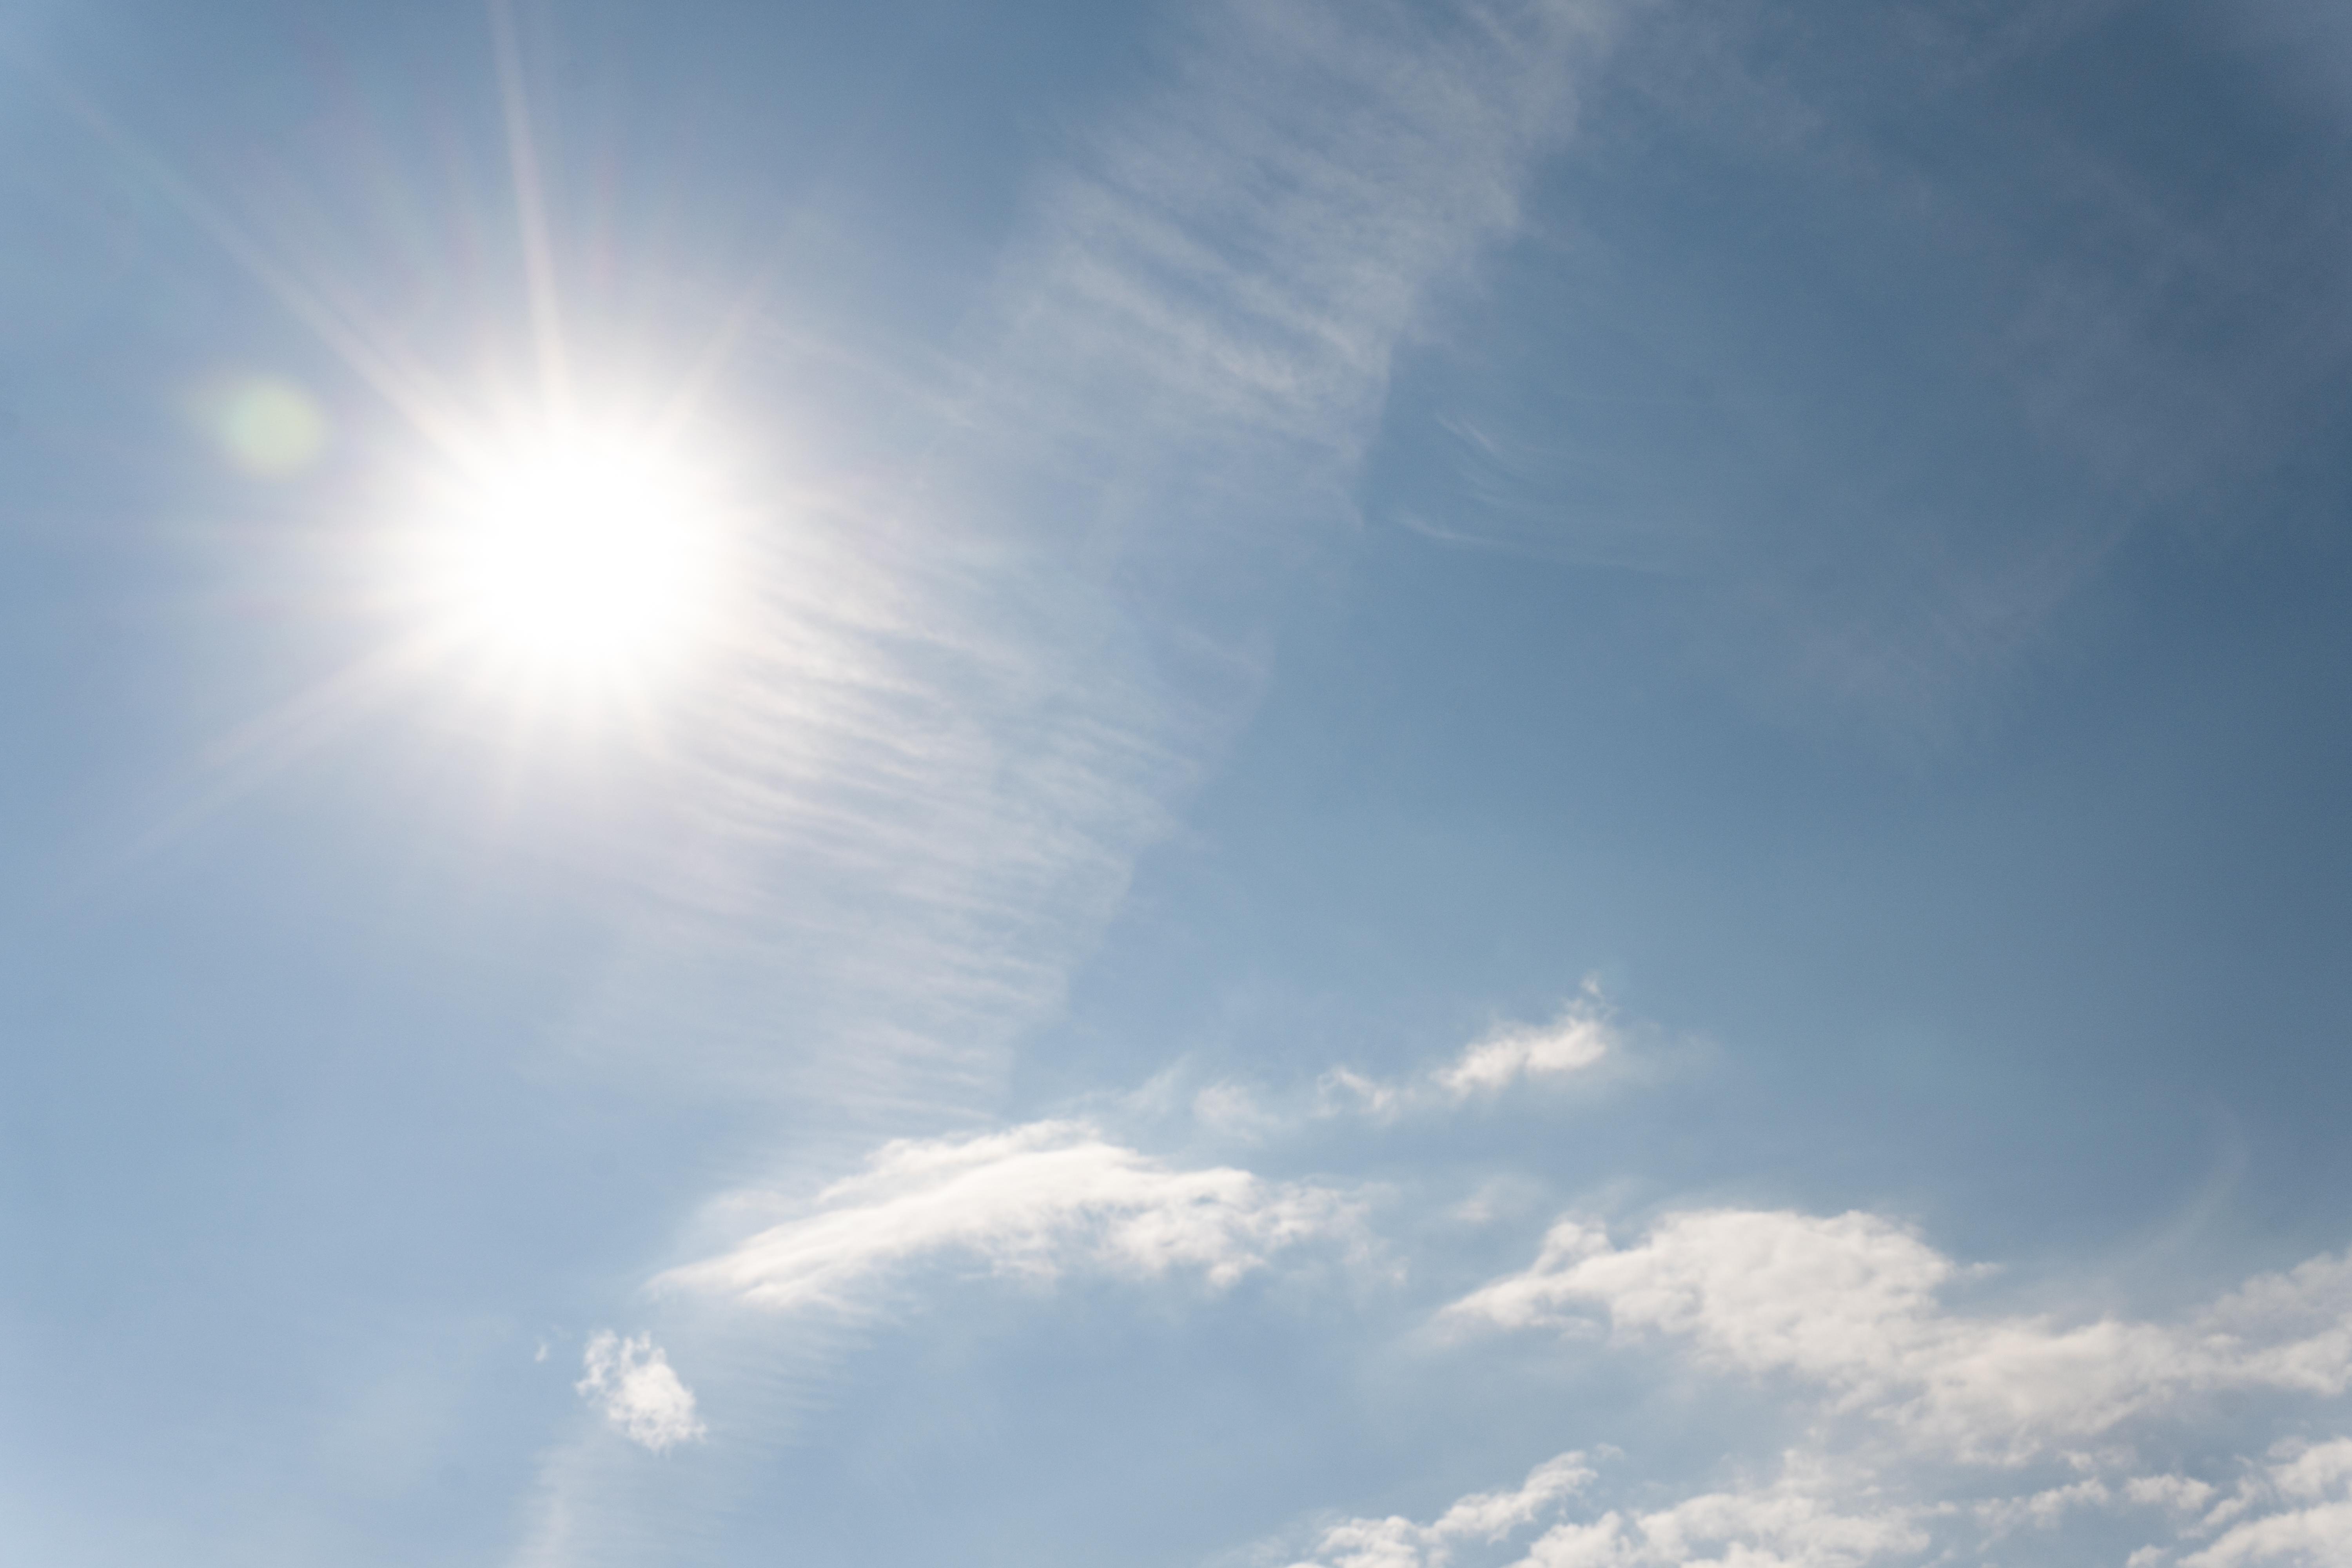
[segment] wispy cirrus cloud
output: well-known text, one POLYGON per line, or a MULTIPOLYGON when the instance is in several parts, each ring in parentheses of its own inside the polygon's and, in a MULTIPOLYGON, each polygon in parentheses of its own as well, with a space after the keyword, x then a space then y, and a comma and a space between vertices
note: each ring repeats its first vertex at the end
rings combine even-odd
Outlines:
POLYGON ((660 1038, 665 1082, 695 1075, 779 1102, 816 1095, 898 1115, 969 1107, 1001 1068, 1009 1040, 1055 1005, 1069 968, 1118 904, 1135 856, 1158 837, 1255 698, 1274 586, 1353 520, 1348 487, 1377 426, 1392 359, 1431 301, 1521 223, 1519 195, 1536 162, 1560 139, 1625 6, 1596 0, 1469 0, 1439 5, 1218 1, 1175 9, 1155 27, 1157 74, 1034 170, 1012 237, 950 346, 855 351, 822 390, 793 387, 792 365, 747 369, 779 381, 797 438, 757 479, 788 500, 749 567, 755 609, 701 700, 673 796, 683 805, 654 871, 668 901, 592 1031, 617 1055, 660 1038), (743 1016, 794 1018, 793 1050, 743 1016))
MULTIPOLYGON (((1562 133, 1622 6, 1579 0, 1462 0, 1443 4, 1210 0, 1161 19, 1148 77, 1033 170, 998 265, 978 289, 946 300, 953 341, 831 354, 815 386, 796 386, 788 305, 761 310, 730 384, 781 384, 772 486, 784 506, 751 571, 759 607, 697 706, 649 878, 663 898, 581 1032, 673 1093, 681 1084, 773 1108, 795 1131, 781 1161, 812 1182, 854 1170, 805 1211, 719 1255, 662 1277, 667 1290, 789 1307, 868 1305, 899 1271, 931 1258, 1038 1275, 1081 1267, 1231 1279, 1309 1237, 1345 1229, 1345 1195, 1223 1170, 1182 1171, 1071 1125, 900 1143, 858 1171, 856 1159, 883 1133, 961 1125, 992 1099, 1011 1041, 1056 1006, 1068 973, 1118 907, 1136 856, 1157 837, 1255 700, 1274 587, 1354 518, 1347 487, 1376 426, 1392 359, 1432 299, 1515 228, 1530 169, 1562 133)), ((550 1490, 582 1523, 613 1506, 600 1489, 552 1474, 550 1490)))
POLYGON ((1047 1280, 1076 1267, 1147 1279, 1192 1271, 1215 1289, 1227 1286, 1283 1251, 1317 1239, 1360 1240, 1360 1199, 1316 1184, 1271 1182, 1234 1167, 1182 1169, 1112 1142, 1087 1122, 1045 1121, 972 1138, 896 1141, 871 1157, 865 1171, 826 1188, 800 1215, 752 1236, 716 1258, 667 1271, 656 1282, 660 1288, 707 1293, 768 1309, 856 1309, 871 1303, 893 1272, 926 1259, 960 1258, 995 1273, 1047 1280))
POLYGON ((1070 447, 1117 437, 1139 405, 1162 437, 1215 440, 1239 457, 1325 453, 1310 486, 1368 439, 1393 354, 1430 293, 1520 222, 1519 191, 1530 163, 1565 131, 1585 73, 1603 58, 1628 5, 1613 0, 1477 0, 1431 6, 1219 0, 1180 15, 1168 40, 1172 73, 1164 91, 1113 118, 1039 190, 1040 225, 1007 255, 1009 360, 1025 367, 1008 413, 1070 447))

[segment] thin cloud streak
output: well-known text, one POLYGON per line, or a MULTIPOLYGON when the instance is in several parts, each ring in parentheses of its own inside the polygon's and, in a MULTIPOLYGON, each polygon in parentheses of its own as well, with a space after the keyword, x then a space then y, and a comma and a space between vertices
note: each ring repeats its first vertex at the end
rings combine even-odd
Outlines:
POLYGON ((1284 488, 1308 494, 1357 456, 1370 433, 1393 354, 1428 298, 1519 223, 1518 191, 1530 163, 1565 132, 1580 75, 1602 56, 1623 6, 1575 0, 1416 8, 1280 0, 1271 5, 1206 5, 1187 23, 1175 81, 1162 97, 1117 120, 1041 194, 1039 229, 1007 255, 1006 360, 1028 372, 975 394, 1012 417, 982 422, 1042 431, 1063 452, 1087 452, 1118 474, 1140 460, 1181 474, 1192 442, 1211 442, 1252 463, 1239 478, 1253 487, 1268 477, 1264 459, 1321 458, 1284 488), (1129 417, 1139 408, 1156 426, 1158 454, 1129 451, 1129 417))
POLYGON ((1352 1237, 1360 1228, 1360 1203, 1339 1190, 1307 1183, 1270 1183, 1234 1167, 1182 1170, 1108 1142, 1086 1122, 1050 1121, 961 1140, 901 1141, 884 1147, 861 1173, 826 1188, 805 1215, 752 1236, 720 1257, 667 1271, 655 1288, 712 1294, 769 1310, 864 1308, 892 1272, 928 1258, 960 1254, 997 1273, 1048 1282, 1076 1266, 1145 1279, 1196 1271, 1213 1289, 1228 1286, 1277 1253, 1312 1240, 1352 1237))
POLYGON ((856 1131, 967 1110, 993 1083, 1011 1037, 1057 1006, 1066 974, 1118 905, 1136 856, 1157 838, 1255 700, 1272 583, 1346 519, 1345 479, 1374 427, 1391 355, 1430 293, 1458 279, 1518 220, 1515 194, 1533 160, 1564 132, 1580 73, 1602 53, 1614 7, 1582 4, 1357 7, 1210 5, 1182 22, 1170 81, 1138 99, 1043 178, 964 342, 947 411, 908 454, 878 451, 829 475, 814 433, 775 463, 786 495, 755 574, 760 602, 730 664, 699 698, 680 788, 685 834, 635 978, 619 982, 593 1033, 625 1057, 634 1039, 659 1039, 665 1081, 709 1077, 772 1103, 856 1103, 856 1131), (772 995, 764 1016, 794 1019, 791 1041, 744 1037, 740 1012, 676 1015, 678 963, 739 976, 719 988, 772 995))
MULTIPOLYGON (((643 931, 581 1026, 580 1047, 651 1089, 769 1108, 786 1130, 757 1185, 803 1191, 838 1175, 883 1134, 963 1125, 993 1097, 1011 1040, 1058 1006, 1067 975, 1119 905, 1135 857, 1158 837, 1255 699, 1274 585, 1352 521, 1344 483, 1373 432, 1391 356, 1431 293, 1461 277, 1519 220, 1514 193, 1567 125, 1573 85, 1602 52, 1614 6, 1576 3, 1408 7, 1305 2, 1187 9, 1169 71, 1044 174, 957 352, 961 369, 908 412, 894 394, 862 419, 838 404, 841 386, 903 386, 888 366, 798 398, 795 438, 770 465, 783 497, 755 577, 763 607, 689 715, 675 833, 643 931)), ((883 1189, 911 1173, 867 1171, 828 1209, 664 1282, 788 1304, 866 1300, 899 1268, 943 1252, 1010 1267, 1187 1270, 1213 1283, 1343 1216, 1338 1196, 1223 1173, 1173 1172, 1084 1134, 1060 1133, 959 1179, 1008 1205, 973 1232, 943 1189, 883 1189), (893 1227, 878 1250, 839 1215, 869 1211, 893 1227), (1078 1184, 1061 1194, 1013 1185, 1047 1170, 1078 1184)), ((535 1561, 624 1506, 595 1491, 596 1463, 571 1454, 551 1462, 535 1561)), ((753 378, 759 334, 747 331, 733 379, 753 378)))

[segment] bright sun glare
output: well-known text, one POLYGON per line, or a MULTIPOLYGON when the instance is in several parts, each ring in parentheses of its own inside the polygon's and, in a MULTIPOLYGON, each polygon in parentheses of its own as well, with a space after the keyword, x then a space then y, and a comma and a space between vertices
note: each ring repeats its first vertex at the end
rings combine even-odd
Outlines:
POLYGON ((700 478, 659 443, 621 432, 581 430, 516 443, 469 467, 437 511, 439 596, 465 639, 543 676, 637 675, 679 656, 708 626, 716 583, 713 522, 700 478))

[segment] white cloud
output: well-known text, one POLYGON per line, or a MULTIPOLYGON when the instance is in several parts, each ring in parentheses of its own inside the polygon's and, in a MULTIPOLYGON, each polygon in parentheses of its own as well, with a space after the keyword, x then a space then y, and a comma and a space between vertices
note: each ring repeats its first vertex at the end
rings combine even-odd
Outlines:
POLYGON ((1285 1119, 1262 1106, 1248 1086, 1223 1080, 1202 1088, 1192 1100, 1192 1118, 1207 1130, 1233 1137, 1254 1140, 1282 1130, 1285 1119))
POLYGON ((1669 1215, 1637 1241, 1619 1247, 1600 1226, 1568 1218, 1553 1227, 1534 1264, 1454 1303, 1448 1317, 1678 1351, 1700 1372, 1770 1379, 1792 1392, 1800 1439, 1773 1482, 1706 1490, 1668 1506, 1622 1507, 1556 1524, 1531 1544, 1517 1568, 1648 1568, 1671 1564, 1851 1568, 1885 1559, 1976 1560, 1990 1553, 2063 1552, 2074 1562, 2095 1537, 2139 1567, 2172 1560, 2188 1568, 2337 1568, 2352 1563, 2352 1437, 2283 1443, 2258 1464, 2221 1459, 2222 1478, 2146 1468, 2139 1443, 2203 1415, 2200 1394, 2261 1394, 2340 1397, 2352 1384, 2352 1265, 2332 1256, 2260 1278, 2176 1322, 1958 1311, 1943 1296, 1969 1273, 1903 1225, 1864 1212, 1825 1217, 1781 1211, 1702 1210, 1669 1215), (2128 1552, 2120 1532, 2153 1528, 2160 1539, 2128 1552))
POLYGON ((2070 1326, 2046 1317, 1975 1315, 1946 1310, 1937 1293, 1964 1271, 1903 1226, 1868 1213, 1823 1217, 1776 1211, 1709 1210, 1670 1215, 1636 1246, 1615 1247, 1602 1228, 1572 1219, 1555 1225, 1532 1268, 1492 1283, 1448 1309, 1454 1317, 1593 1333, 1604 1323, 1622 1341, 1658 1336, 1689 1343, 1703 1364, 1755 1374, 1785 1374, 1822 1385, 1837 1409, 1876 1415, 1912 1440, 1966 1460, 2024 1460, 2063 1441, 2088 1438, 2193 1391, 2258 1386, 2339 1394, 2352 1377, 2352 1321, 2341 1315, 2346 1268, 2331 1258, 2253 1282, 2192 1322, 2178 1326, 2104 1319, 2070 1326))
MULTIPOLYGON (((1889 1556, 1916 1553, 1929 1543, 1916 1517, 1925 1510, 1884 1504, 1838 1502, 1837 1493, 1853 1489, 1818 1467, 1799 1459, 1769 1484, 1699 1493, 1661 1509, 1606 1510, 1586 1521, 1557 1521, 1528 1545, 1516 1568, 1636 1568, 1702 1563, 1752 1568, 1849 1568, 1889 1556)), ((1323 1530, 1311 1556, 1293 1568, 1446 1568, 1459 1547, 1473 1542, 1498 1543, 1538 1523, 1589 1490, 1597 1476, 1582 1453, 1571 1451, 1538 1467, 1517 1490, 1466 1496, 1429 1525, 1399 1517, 1352 1519, 1323 1530)))
POLYGON ((703 1440, 708 1430, 698 1415, 695 1396, 668 1363, 667 1354, 646 1336, 623 1338, 611 1331, 600 1331, 589 1340, 583 1358, 584 1374, 574 1386, 583 1396, 601 1407, 609 1421, 633 1441, 660 1453, 680 1443, 703 1440))
POLYGON ((1616 1046, 1616 1036, 1607 1018, 1592 1005, 1571 1005, 1554 1024, 1540 1027, 1515 1026, 1502 1030, 1466 1049, 1459 1058, 1435 1074, 1435 1082, 1458 1099, 1498 1092, 1520 1080, 1561 1079, 1599 1064, 1616 1046))
POLYGON ((1008 413, 1071 441, 1132 440, 1120 426, 1139 411, 1167 437, 1213 440, 1245 460, 1284 445, 1319 479, 1353 457, 1376 416, 1391 358, 1430 289, 1517 226, 1523 170, 1565 124, 1576 81, 1601 54, 1623 5, 1615 0, 1519 0, 1420 8, 1383 0, 1214 0, 1189 16, 1170 93, 1140 100, 1045 190, 1041 230, 1008 258, 1015 348, 1036 370, 1008 413))
POLYGON ((1440 1568, 1451 1561, 1454 1545, 1467 1541, 1501 1542, 1554 1510, 1560 1501, 1584 1489, 1595 1478, 1582 1453, 1569 1452, 1536 1467, 1516 1490, 1480 1493, 1463 1498, 1433 1523, 1420 1524, 1399 1516, 1347 1521, 1324 1530, 1310 1560, 1295 1568, 1440 1568))
POLYGON ((1706 1563, 1748 1568, 1843 1568, 1918 1552, 1930 1542, 1911 1510, 1884 1507, 1866 1511, 1842 1511, 1795 1476, 1753 1489, 1704 1493, 1666 1509, 1639 1513, 1609 1512, 1591 1523, 1557 1525, 1531 1546, 1521 1568, 1629 1568, 1706 1563))
POLYGON ((2289 1568, 2338 1568, 2352 1562, 2352 1437, 2315 1444, 2284 1446, 2273 1456, 2274 1462, 2243 1479, 2233 1496, 2218 1506, 2203 1521, 2207 1528, 2228 1526, 2210 1544, 2180 1559, 2183 1568, 2234 1568, 2240 1564, 2280 1564, 2289 1568))
POLYGON ((635 851, 652 891, 644 928, 581 1028, 587 1044, 657 1084, 845 1106, 836 1126, 861 1140, 907 1104, 982 1104, 1018 1034, 1057 1005, 1066 976, 1123 899, 1136 855, 1163 833, 1257 696, 1276 584, 1321 544, 1350 537, 1354 469, 1377 428, 1392 357, 1439 291, 1516 229, 1528 170, 1569 125, 1576 87, 1605 51, 1619 0, 1216 0, 1178 7, 1149 34, 1159 80, 1139 83, 1033 173, 1005 248, 987 279, 958 268, 937 317, 962 322, 950 341, 916 343, 795 322, 779 298, 752 338, 835 340, 766 426, 797 434, 746 487, 777 498, 743 566, 750 612, 665 731, 676 769, 635 851), (792 1048, 776 1049, 775 1018, 791 1018, 792 1048))
POLYGON ((1405 1079, 1378 1079, 1342 1067, 1327 1071, 1318 1085, 1326 1110, 1345 1107, 1384 1121, 1412 1110, 1458 1105, 1475 1099, 1490 1099, 1522 1083, 1559 1083, 1587 1073, 1622 1055, 1623 1038, 1597 982, 1587 980, 1580 994, 1547 1025, 1507 1024, 1498 1026, 1447 1061, 1405 1079))
POLYGON ((2124 1493, 2132 1502, 2145 1506, 2158 1506, 2188 1512, 2202 1508, 2214 1495, 2215 1489, 2207 1482, 2179 1475, 2136 1477, 2125 1484, 2124 1493))
POLYGON ((1085 1121, 1041 1121, 1001 1132, 959 1139, 893 1141, 871 1158, 866 1171, 824 1189, 808 1213, 751 1237, 721 1256, 670 1271, 656 1282, 780 1309, 854 1306, 885 1271, 924 1256, 961 1252, 997 1271, 1048 1279, 1079 1263, 1146 1278, 1192 1268, 1220 1288, 1264 1264, 1272 1253, 1315 1237, 1356 1236, 1360 1205, 1345 1194, 1312 1184, 1267 1182, 1235 1167, 1181 1170, 1108 1141, 1085 1121))
MULTIPOLYGON (((2103 1480, 2095 1477, 2049 1489, 2021 1497, 1990 1500, 1979 1504, 1976 1511, 1996 1537, 2028 1524, 2047 1531, 2060 1524, 2070 1510, 2084 1508, 2103 1508, 2114 1503, 2116 1492, 2103 1480)), ((2141 1501, 2146 1482, 2135 1480, 2130 1495, 2141 1501)))
MULTIPOLYGON (((1860 1568, 1877 1563, 2016 1561, 2114 1561, 2126 1552, 2085 1548, 2083 1536, 2052 1536, 2079 1512, 2102 1514, 2107 1539, 2151 1509, 2168 1511, 2169 1542, 2128 1552, 2134 1568, 2168 1560, 2226 1521, 2193 1518, 2193 1509, 2214 1493, 2210 1484, 2183 1476, 2085 1477, 2067 1484, 1962 1502, 1942 1494, 1934 1472, 1826 1448, 1817 1441, 1785 1454, 1772 1477, 1704 1489, 1662 1505, 1646 1487, 1642 1503, 1608 1506, 1593 1498, 1600 1477, 1579 1451, 1538 1467, 1519 1490, 1467 1496, 1431 1524, 1399 1517, 1350 1519, 1321 1529, 1312 1552, 1292 1568, 1451 1568, 1472 1542, 1488 1547, 1477 1560, 1518 1568, 1860 1568), (1522 1548, 1492 1549, 1540 1525, 1546 1527, 1522 1548), (2023 1527, 2039 1532, 2030 1542, 2003 1540, 2023 1527)), ((2256 1510, 2205 1547, 2178 1558, 2182 1568, 2336 1568, 2352 1560, 2352 1438, 2290 1450, 2246 1479, 2230 1507, 2256 1510)))

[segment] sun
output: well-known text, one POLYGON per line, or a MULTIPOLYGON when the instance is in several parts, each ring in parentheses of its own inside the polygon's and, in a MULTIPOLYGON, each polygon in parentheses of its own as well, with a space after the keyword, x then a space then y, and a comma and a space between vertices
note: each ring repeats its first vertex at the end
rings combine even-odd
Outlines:
POLYGON ((519 674, 577 682, 622 678, 638 680, 686 658, 712 630, 719 585, 717 516, 709 479, 669 442, 623 426, 563 425, 487 443, 436 488, 431 510, 429 581, 436 620, 454 641, 519 674))

